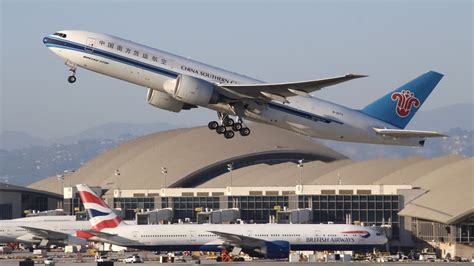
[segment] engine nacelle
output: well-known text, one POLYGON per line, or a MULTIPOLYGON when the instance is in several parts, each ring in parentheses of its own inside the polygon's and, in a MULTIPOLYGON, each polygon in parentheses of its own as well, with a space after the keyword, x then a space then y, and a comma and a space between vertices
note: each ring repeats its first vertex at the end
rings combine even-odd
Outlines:
POLYGON ((193 105, 202 106, 206 106, 209 104, 214 104, 218 103, 219 95, 214 84, 201 79, 185 75, 179 75, 175 82, 174 88, 170 89, 165 86, 165 90, 170 94, 176 99, 185 103, 193 105))
POLYGON ((64 240, 64 244, 71 245, 86 245, 87 243, 87 239, 77 237, 70 235, 64 240))
POLYGON ((279 259, 288 258, 290 253, 290 243, 287 241, 268 241, 260 248, 252 250, 246 250, 245 252, 252 256, 261 257, 272 259, 279 259))
POLYGON ((170 95, 166 93, 159 91, 151 89, 148 89, 147 98, 148 103, 153 106, 159 108, 170 111, 175 112, 180 112, 183 108, 184 103, 179 101, 175 99, 170 95))

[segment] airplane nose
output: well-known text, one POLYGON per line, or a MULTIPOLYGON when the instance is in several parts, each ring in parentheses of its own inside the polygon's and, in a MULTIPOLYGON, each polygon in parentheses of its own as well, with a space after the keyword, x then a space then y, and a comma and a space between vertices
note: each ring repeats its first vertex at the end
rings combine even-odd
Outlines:
POLYGON ((49 36, 48 38, 47 36, 43 38, 43 43, 46 45, 49 41, 49 36))

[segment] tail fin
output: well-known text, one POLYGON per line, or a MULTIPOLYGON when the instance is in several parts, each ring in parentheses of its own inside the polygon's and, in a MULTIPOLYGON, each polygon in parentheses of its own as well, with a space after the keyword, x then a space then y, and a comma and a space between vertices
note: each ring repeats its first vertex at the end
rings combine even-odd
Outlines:
POLYGON ((89 222, 91 223, 92 229, 96 231, 100 231, 106 228, 114 228, 118 226, 122 221, 121 217, 116 214, 107 204, 90 189, 90 187, 84 184, 76 184, 80 197, 87 212, 89 216, 89 222))
POLYGON ((366 114, 403 129, 409 122, 444 75, 433 71, 429 71, 377 100, 364 108, 361 111, 366 114))

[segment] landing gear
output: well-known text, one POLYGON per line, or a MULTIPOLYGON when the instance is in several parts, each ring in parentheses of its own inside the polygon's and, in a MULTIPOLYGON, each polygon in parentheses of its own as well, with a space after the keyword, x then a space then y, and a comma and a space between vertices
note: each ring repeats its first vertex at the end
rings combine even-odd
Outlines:
POLYGON ((237 117, 237 120, 235 121, 226 114, 220 113, 219 111, 218 115, 221 122, 220 123, 216 121, 212 121, 208 123, 208 127, 210 130, 214 130, 219 134, 223 134, 226 139, 230 139, 234 137, 237 131, 238 132, 239 132, 241 136, 248 136, 250 133, 250 129, 244 126, 244 125, 243 121, 241 117, 237 117))
MULTIPOLYGON (((76 68, 74 65, 70 67, 69 72, 70 70, 70 75, 67 79, 69 83, 75 83, 76 81, 77 80, 75 74, 76 76, 76 68)), ((66 62, 66 65, 68 65, 68 62, 66 62)))
POLYGON ((226 131, 227 133, 226 128, 226 127, 221 125, 216 128, 216 132, 219 134, 224 134, 226 131))
POLYGON ((72 75, 67 78, 67 79, 69 83, 73 83, 76 82, 76 77, 72 75))
POLYGON ((239 130, 240 135, 246 137, 244 136, 248 136, 250 133, 250 129, 246 127, 242 128, 239 130))
POLYGON ((234 132, 232 131, 225 131, 224 136, 226 139, 230 139, 234 137, 234 132))
POLYGON ((210 130, 214 130, 218 128, 219 125, 217 121, 212 121, 208 123, 208 127, 210 130))

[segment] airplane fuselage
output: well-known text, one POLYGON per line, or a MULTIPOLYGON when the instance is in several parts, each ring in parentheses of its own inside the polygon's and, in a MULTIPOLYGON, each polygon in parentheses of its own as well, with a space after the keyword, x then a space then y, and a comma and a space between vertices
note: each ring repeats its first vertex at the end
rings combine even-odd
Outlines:
MULTIPOLYGON (((161 92, 166 93, 168 85, 175 81, 179 75, 186 75, 217 84, 254 84, 263 83, 262 81, 205 64, 113 36, 83 31, 63 31, 66 37, 51 35, 45 37, 43 41, 49 49, 66 60, 66 64, 73 68, 77 66, 161 92)), ((377 134, 372 128, 394 128, 394 126, 356 110, 312 97, 295 96, 288 98, 289 103, 284 104, 273 101, 266 103, 250 99, 245 102, 246 106, 244 113, 238 115, 249 120, 269 124, 305 135, 318 138, 366 143, 422 146, 421 138, 395 138, 377 134)), ((235 114, 235 110, 228 104, 220 103, 202 106, 222 113, 235 114)))
MULTIPOLYGON (((69 235, 69 240, 75 239, 79 242, 86 242, 81 239, 76 239, 76 231, 86 230, 90 228, 90 223, 87 221, 76 221, 74 216, 41 216, 37 217, 31 217, 0 221, 0 243, 15 243, 38 244, 42 242, 45 238, 34 233, 21 226, 32 227, 39 229, 45 229, 58 232, 69 235)), ((68 238, 53 238, 55 237, 47 239, 49 244, 58 243, 63 243, 67 242, 68 238)))
POLYGON ((144 250, 159 251, 190 251, 194 250, 207 251, 221 251, 223 243, 223 239, 211 231, 226 233, 259 239, 267 242, 278 241, 285 241, 289 243, 291 250, 367 250, 385 244, 387 240, 384 234, 371 228, 353 225, 343 224, 338 225, 333 224, 224 224, 173 224, 169 225, 130 225, 104 229, 103 232, 118 235, 114 238, 102 240, 110 243, 144 250))

